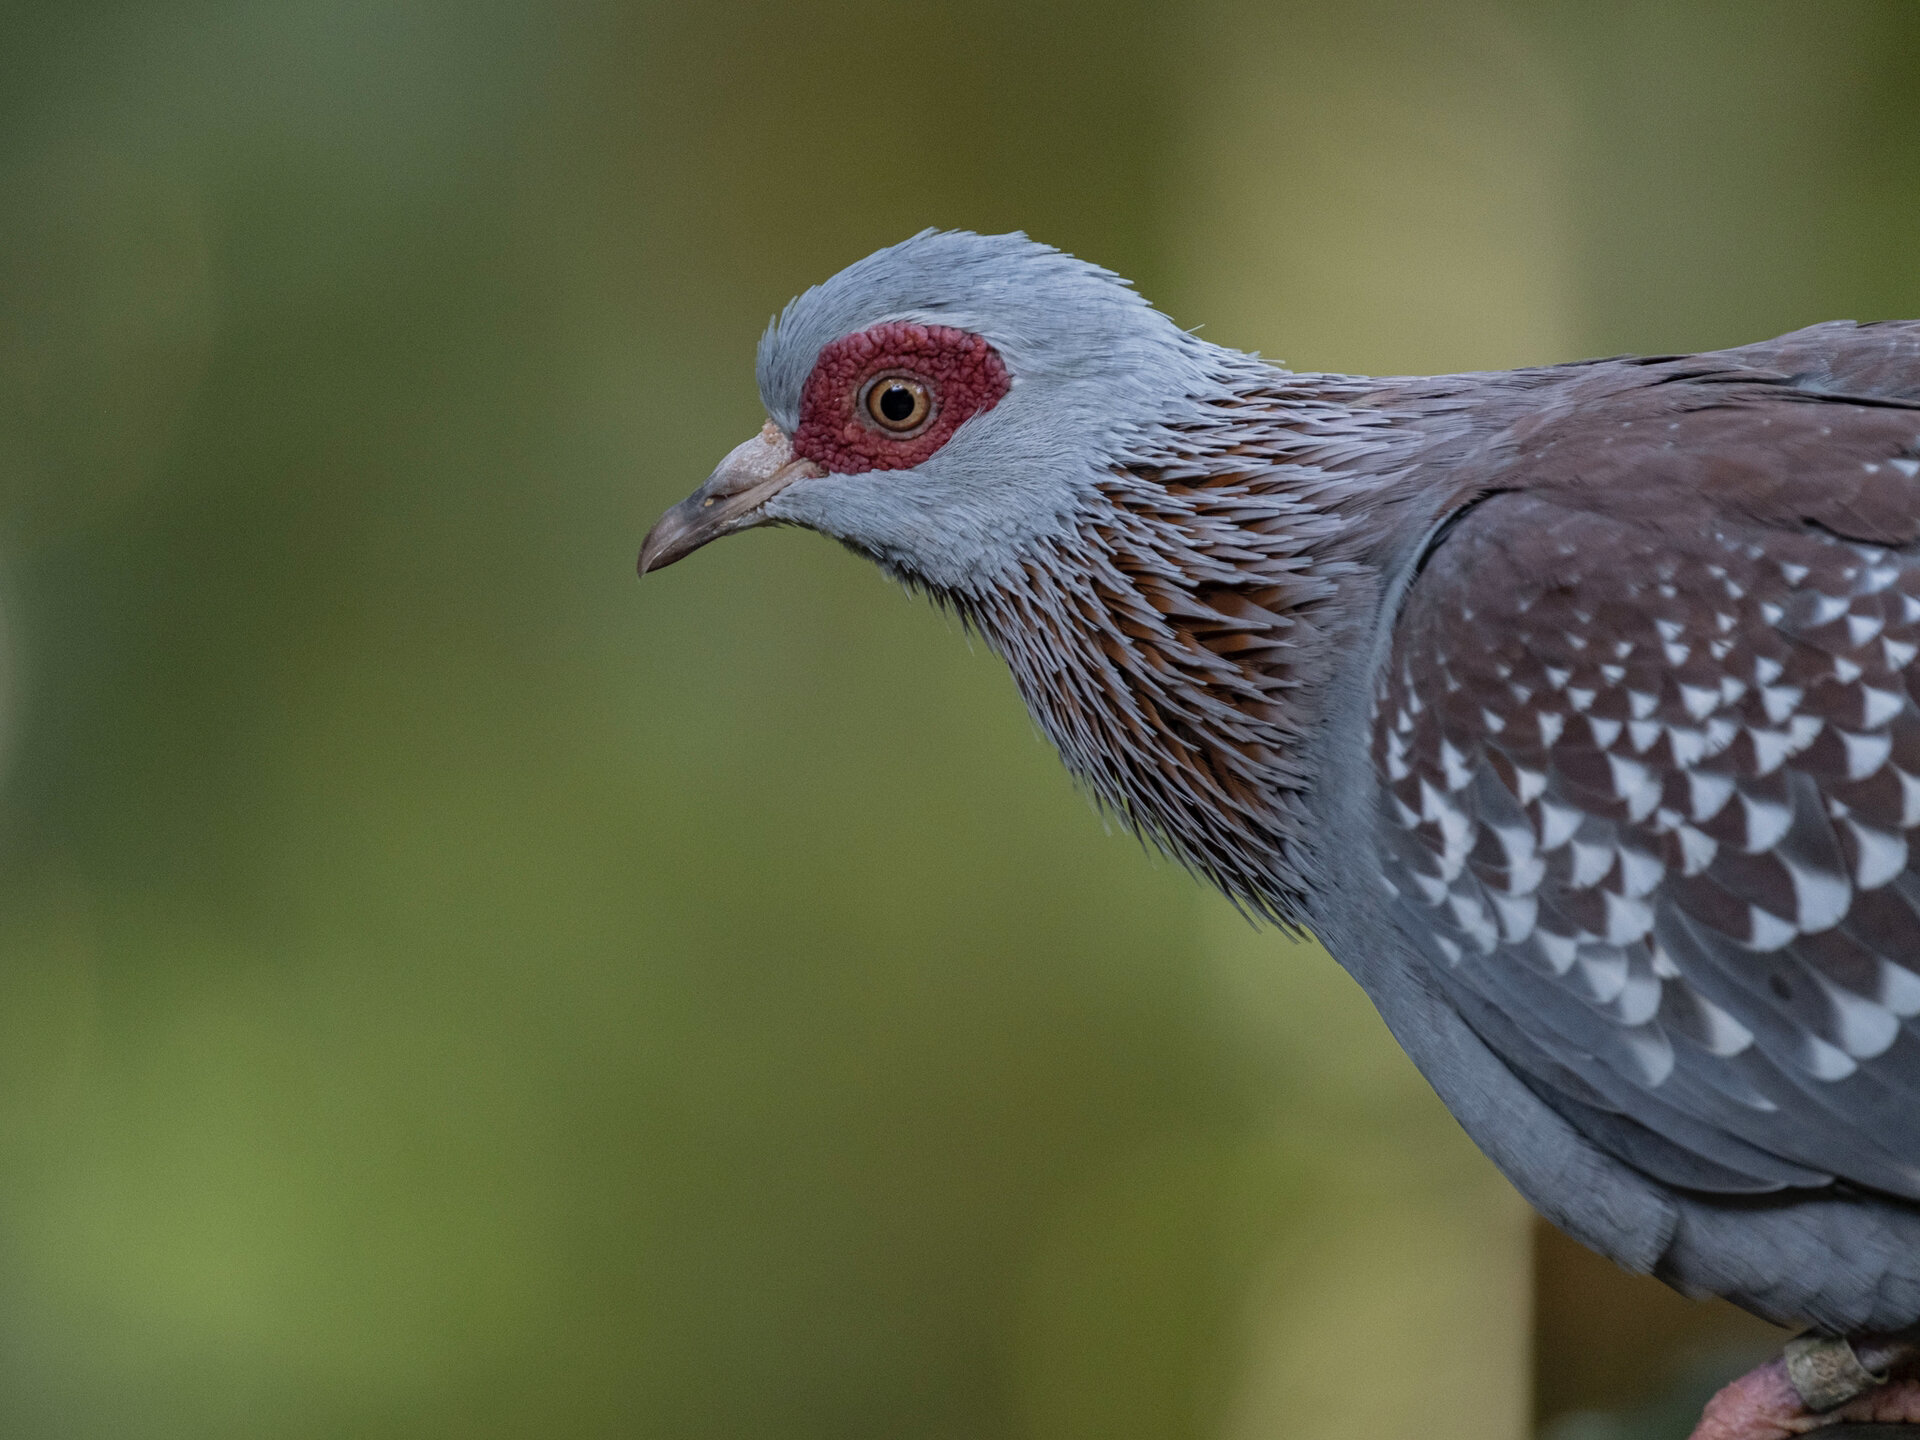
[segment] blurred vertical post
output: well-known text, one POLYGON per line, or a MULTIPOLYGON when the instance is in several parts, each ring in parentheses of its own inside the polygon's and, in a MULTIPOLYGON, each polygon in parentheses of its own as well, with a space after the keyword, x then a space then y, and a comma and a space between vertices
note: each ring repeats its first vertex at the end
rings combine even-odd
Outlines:
MULTIPOLYGON (((1816 8, 1777 3, 1417 6, 1373 0, 1339 8, 1216 0, 1204 7, 1180 171, 1175 312, 1215 341, 1263 351, 1295 368, 1416 373, 1547 363, 1600 353, 1714 349, 1839 316, 1870 319, 1920 310, 1909 218, 1920 191, 1920 99, 1904 77, 1920 44, 1920 9, 1889 0, 1816 8)), ((1528 1335, 1528 1226, 1518 1202, 1471 1157, 1370 1016, 1320 957, 1253 936, 1223 917, 1213 928, 1215 954, 1250 1042, 1288 1048, 1274 1133, 1298 1144, 1305 1112, 1353 1119, 1339 1143, 1316 1150, 1321 1234, 1295 1216, 1274 1243, 1272 1304, 1254 1313, 1243 1368, 1243 1435, 1518 1434, 1535 1422, 1558 1434, 1638 1440, 1684 1434, 1699 1398, 1774 1343, 1769 1328, 1722 1305, 1691 1304, 1536 1227, 1532 1335, 1528 1335)))
MULTIPOLYGON (((1199 19, 1202 51, 1180 150, 1179 271, 1186 289, 1166 300, 1213 341, 1261 351, 1299 370, 1419 373, 1505 367, 1564 359, 1576 342, 1564 189, 1565 103, 1551 67, 1494 6, 1262 5, 1216 0, 1199 19)), ((1525 1207, 1458 1131, 1358 993, 1318 951, 1251 933, 1222 910, 1208 921, 1213 953, 1251 1044, 1275 1053, 1274 1144, 1302 1152, 1312 1196, 1273 1237, 1269 1284, 1247 1320, 1234 1434, 1309 1439, 1386 1434, 1509 1440, 1529 1429, 1528 1237, 1525 1207)))
MULTIPOLYGON (((1899 0, 1853 0, 1814 8, 1778 0, 1712 0, 1680 6, 1647 0, 1599 8, 1563 1, 1536 9, 1528 21, 1560 65, 1573 122, 1567 159, 1571 229, 1578 238, 1578 354, 1705 350, 1758 340, 1805 325, 1840 318, 1867 320, 1920 313, 1912 219, 1920 194, 1920 97, 1911 81, 1912 59, 1920 50, 1920 8, 1899 0)), ((1547 1440, 1672 1440, 1685 1434, 1711 1391, 1777 1349, 1786 1334, 1720 1301, 1688 1301, 1653 1280, 1626 1274, 1538 1221, 1535 1228, 1535 1414, 1547 1440)))

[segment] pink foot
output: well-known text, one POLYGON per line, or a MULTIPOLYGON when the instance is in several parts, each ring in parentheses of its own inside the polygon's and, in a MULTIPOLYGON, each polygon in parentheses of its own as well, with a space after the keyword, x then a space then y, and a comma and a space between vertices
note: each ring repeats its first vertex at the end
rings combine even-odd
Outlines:
POLYGON ((1710 1400, 1689 1440, 1785 1440, 1837 1423, 1920 1423, 1920 1380, 1896 1378, 1831 1411, 1816 1414, 1807 1409, 1788 1377, 1784 1360, 1776 1359, 1727 1385, 1710 1400))

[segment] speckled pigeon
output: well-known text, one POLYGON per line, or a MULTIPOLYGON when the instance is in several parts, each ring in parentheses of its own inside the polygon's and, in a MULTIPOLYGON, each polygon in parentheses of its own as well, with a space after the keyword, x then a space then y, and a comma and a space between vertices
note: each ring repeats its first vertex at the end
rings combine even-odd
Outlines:
POLYGON ((789 304, 760 341, 757 382, 770 421, 646 537, 643 574, 727 533, 765 524, 802 525, 839 540, 964 616, 1004 657, 1035 718, 1097 798, 1251 912, 1313 932, 1352 975, 1472 1138, 1551 1222, 1622 1265, 1811 1332, 1710 1405, 1698 1436, 1760 1437, 1811 1429, 1825 1416, 1920 1419, 1912 1340, 1920 1323, 1920 552, 1920 322, 1830 323, 1738 349, 1421 379, 1293 373, 1186 333, 1111 273, 1023 237, 927 232, 862 260, 789 304))

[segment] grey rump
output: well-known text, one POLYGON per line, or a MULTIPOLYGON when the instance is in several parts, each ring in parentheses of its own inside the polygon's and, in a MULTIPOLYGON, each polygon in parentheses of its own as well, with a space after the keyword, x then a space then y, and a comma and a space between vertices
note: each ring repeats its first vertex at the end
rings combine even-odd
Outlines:
MULTIPOLYGON (((1615 1261, 1694 1294, 1720 1294, 1768 1319, 1846 1334, 1906 1329, 1920 1316, 1920 707, 1920 323, 1825 324, 1740 349, 1424 379, 1295 374, 1186 334, 1111 274, 1020 237, 928 232, 867 258, 793 302, 760 344, 759 384, 772 425, 654 530, 641 564, 656 569, 719 534, 761 523, 800 524, 843 541, 959 613, 1003 654, 1031 711, 1096 797, 1252 912, 1314 933, 1357 981, 1468 1133, 1546 1218, 1615 1261), (840 470, 793 447, 817 357, 840 338, 897 320, 983 336, 1004 363, 1010 387, 916 463, 840 470)), ((856 412, 844 432, 884 458, 889 441, 856 412)))

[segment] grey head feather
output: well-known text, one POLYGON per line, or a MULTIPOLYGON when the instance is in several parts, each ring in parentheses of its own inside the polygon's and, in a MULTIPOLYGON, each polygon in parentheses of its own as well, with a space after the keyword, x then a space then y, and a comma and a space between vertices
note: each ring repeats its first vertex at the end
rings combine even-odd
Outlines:
POLYGON ((791 486, 767 505, 768 518, 813 528, 870 555, 903 580, 954 596, 977 595, 1010 573, 1041 541, 1065 533, 1112 465, 1142 450, 1147 431, 1176 418, 1172 411, 1192 397, 1218 390, 1223 351, 1200 341, 1154 310, 1118 275, 1017 234, 926 231, 865 258, 795 299, 769 327, 759 346, 757 373, 766 413, 789 435, 797 425, 802 388, 823 345, 889 320, 944 325, 982 335, 1007 364, 1012 388, 996 408, 970 418, 943 449, 913 469, 830 475, 791 486))

